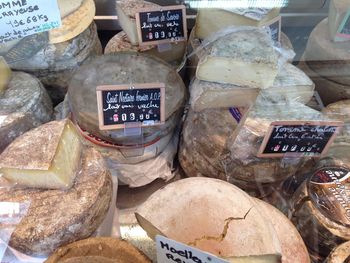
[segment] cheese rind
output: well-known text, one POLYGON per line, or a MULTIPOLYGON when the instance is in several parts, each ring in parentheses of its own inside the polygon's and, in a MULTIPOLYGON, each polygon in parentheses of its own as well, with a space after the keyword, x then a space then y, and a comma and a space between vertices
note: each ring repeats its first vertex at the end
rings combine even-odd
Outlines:
POLYGON ((7 64, 3 57, 0 56, 0 93, 5 90, 9 81, 11 77, 11 70, 7 64))
MULTIPOLYGON (((212 34, 226 27, 231 26, 254 26, 256 27, 264 25, 279 15, 279 8, 269 9, 266 14, 258 19, 253 19, 249 17, 242 15, 236 12, 224 9, 204 8, 200 8, 197 13, 196 24, 195 32, 197 37, 201 39, 205 39, 212 34)), ((257 10, 251 9, 250 12, 259 11, 257 10)))
POLYGON ((329 263, 343 263, 343 262, 347 263, 346 260, 348 260, 350 256, 350 241, 349 241, 340 245, 332 251, 330 255, 328 257, 326 262, 329 263))
POLYGON ((337 35, 338 30, 346 15, 350 8, 350 4, 349 1, 345 0, 331 0, 330 3, 329 7, 328 22, 328 27, 330 38, 332 41, 339 42, 343 41, 347 41, 350 39, 339 37, 337 35))
POLYGON ((84 0, 73 0, 75 1, 67 0, 58 0, 58 5, 60 12, 61 18, 63 18, 75 11, 82 5, 83 1, 84 0))
POLYGON ((24 134, 11 143, 0 156, 0 171, 6 179, 21 186, 37 188, 64 189, 69 189, 72 185, 79 167, 81 150, 81 143, 73 124, 68 120, 58 121, 54 121, 41 126, 24 134), (17 156, 23 156, 20 158, 17 156))
POLYGON ((138 45, 139 43, 138 35, 137 31, 135 15, 141 9, 151 9, 155 8, 160 7, 159 5, 149 2, 141 0, 121 0, 116 2, 116 10, 118 17, 118 19, 119 23, 123 30, 127 35, 132 45, 138 45))
POLYGON ((245 86, 264 89, 271 86, 278 72, 278 65, 279 55, 273 46, 272 41, 264 29, 258 28, 252 28, 248 29, 240 30, 226 35, 214 41, 205 52, 198 64, 196 73, 196 77, 201 80, 245 86))

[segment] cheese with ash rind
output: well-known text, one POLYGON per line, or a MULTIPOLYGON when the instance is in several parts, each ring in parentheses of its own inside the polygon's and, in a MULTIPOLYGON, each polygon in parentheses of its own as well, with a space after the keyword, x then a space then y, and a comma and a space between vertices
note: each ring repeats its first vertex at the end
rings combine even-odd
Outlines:
POLYGON ((30 206, 28 212, 21 221, 15 228, 10 240, 9 246, 27 255, 40 256, 47 256, 52 253, 59 247, 75 241, 90 237, 97 229, 103 221, 111 203, 112 191, 112 180, 109 172, 101 155, 95 150, 87 148, 83 152, 81 168, 72 187, 66 190, 48 190, 28 188, 24 189, 0 189, 0 202, 29 202, 30 206))
POLYGON ((331 0, 329 6, 328 23, 328 27, 330 38, 331 39, 336 42, 344 41, 348 41, 349 39, 347 38, 337 37, 337 33, 346 15, 350 9, 350 2, 347 0, 331 0))
POLYGON ((143 127, 143 143, 148 143, 167 134, 174 129, 181 117, 186 97, 186 88, 181 78, 176 71, 169 66, 166 62, 156 58, 137 53, 119 52, 115 54, 106 55, 93 59, 81 66, 74 76, 69 86, 68 97, 72 107, 72 113, 78 125, 94 135, 112 143, 118 143, 122 145, 131 145, 140 144, 140 139, 126 136, 123 129, 101 131, 99 127, 97 108, 96 87, 102 85, 126 85, 136 83, 152 83, 156 82, 165 84, 165 124, 158 126, 143 127))
POLYGON ((95 2, 92 0, 84 0, 80 6, 73 12, 62 19, 62 25, 55 29, 49 30, 49 40, 51 44, 61 43, 69 40, 77 36, 81 33, 86 30, 93 21, 95 14, 96 9, 95 6, 95 2))
POLYGON ((52 103, 45 89, 38 79, 26 73, 20 72, 13 72, 7 87, 0 95, 0 153, 4 150, 7 145, 20 135, 29 130, 51 120, 53 110, 52 103))
POLYGON ((82 147, 78 134, 74 126, 68 119, 60 121, 54 121, 43 125, 26 133, 19 137, 8 146, 0 156, 0 172, 5 178, 11 182, 21 186, 36 188, 61 189, 68 189, 73 185, 74 179, 79 168, 80 162, 80 158, 82 147))
POLYGON ((107 44, 104 51, 104 54, 107 54, 124 51, 133 51, 155 56, 169 63, 177 69, 181 63, 184 58, 185 53, 186 49, 186 42, 172 43, 170 45, 169 50, 161 51, 158 50, 157 46, 153 45, 141 46, 135 46, 131 44, 125 32, 121 31, 112 38, 107 44))
POLYGON ((76 10, 82 5, 83 1, 84 0, 73 0, 75 1, 67 0, 58 0, 58 5, 60 12, 61 18, 63 18, 70 14, 76 10))
POLYGON ((189 178, 174 182, 155 192, 138 208, 135 214, 139 223, 151 238, 155 238, 155 234, 162 234, 169 238, 197 248, 223 258, 257 255, 273 255, 280 256, 281 248, 276 232, 266 214, 250 196, 237 187, 217 179, 205 178, 189 178))
POLYGON ((211 43, 200 59, 197 68, 196 77, 201 80, 238 85, 239 86, 247 86, 255 88, 265 89, 273 85, 274 80, 279 70, 278 63, 280 56, 273 46, 273 42, 265 30, 261 28, 255 28, 241 29, 237 28, 237 31, 228 34, 218 39, 211 43))
POLYGON ((267 9, 253 9, 255 8, 247 9, 242 8, 240 9, 226 9, 204 8, 200 8, 197 13, 195 33, 198 38, 204 39, 223 28, 230 26, 254 26, 256 27, 264 25, 279 15, 279 8, 267 9), (255 19, 249 16, 249 14, 253 15, 256 14, 261 15, 255 19), (263 14, 259 14, 259 11, 263 11, 263 14))
POLYGON ((203 81, 196 79, 192 82, 190 92, 191 96, 190 103, 192 108, 196 111, 200 111, 206 108, 233 107, 240 107, 250 105, 254 103, 259 93, 268 101, 275 102, 279 102, 283 101, 307 103, 313 95, 314 91, 314 84, 306 74, 296 67, 287 63, 283 67, 276 77, 272 86, 261 91, 257 88, 253 88, 246 86, 239 86, 231 84, 224 84, 213 82, 203 81))
POLYGON ((141 0, 116 0, 116 10, 118 18, 119 23, 123 30, 127 35, 132 45, 138 45, 139 43, 138 35, 135 16, 137 12, 138 12, 142 9, 151 9, 158 8, 161 6, 154 3, 141 0))
POLYGON ((5 90, 9 81, 11 77, 11 70, 5 60, 0 55, 0 94, 5 90))

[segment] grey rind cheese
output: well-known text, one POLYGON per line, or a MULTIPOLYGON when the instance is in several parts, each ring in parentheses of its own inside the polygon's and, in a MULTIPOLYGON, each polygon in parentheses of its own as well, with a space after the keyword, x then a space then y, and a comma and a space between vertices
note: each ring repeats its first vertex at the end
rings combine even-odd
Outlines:
POLYGON ((309 102, 314 92, 314 83, 308 78, 306 74, 292 64, 286 63, 275 79, 273 85, 269 88, 260 91, 259 89, 245 86, 238 86, 231 84, 225 84, 203 81, 195 79, 191 86, 191 95, 190 104, 195 111, 199 111, 208 108, 229 107, 233 106, 240 107, 253 104, 259 93, 259 91, 266 101, 275 102, 287 101, 288 102, 298 102, 305 103, 309 102))
POLYGON ((26 131, 38 126, 43 123, 50 121, 53 113, 52 103, 46 91, 38 79, 26 73, 20 72, 13 72, 12 76, 7 88, 4 92, 0 94, 0 152, 12 141, 17 137, 26 131))
POLYGON ((62 101, 67 90, 68 84, 76 69, 90 56, 103 54, 101 44, 98 38, 96 25, 93 22, 86 30, 79 35, 68 41, 56 44, 48 44, 38 52, 30 59, 20 61, 9 65, 13 69, 28 72, 38 77, 48 90, 50 96, 55 103, 62 101))
POLYGON ((60 246, 88 237, 95 231, 102 222, 109 208, 112 194, 112 181, 108 170, 101 155, 96 150, 90 149, 86 149, 83 154, 81 171, 77 175, 76 180, 72 188, 66 191, 56 190, 12 189, 1 189, 0 202, 4 201, 9 202, 29 202, 30 206, 28 212, 22 220, 16 227, 11 237, 9 245, 15 249, 27 255, 46 256, 51 253, 60 246))
POLYGON ((315 72, 322 77, 341 84, 348 85, 350 84, 350 76, 349 78, 350 65, 349 61, 350 59, 350 55, 348 51, 349 47, 349 42, 333 42, 330 38, 327 25, 328 19, 326 18, 319 23, 313 30, 310 35, 303 57, 309 67, 315 72))
POLYGON ((165 124, 160 126, 152 126, 143 128, 144 144, 169 133, 178 122, 181 116, 186 97, 186 89, 180 76, 167 64, 161 60, 136 53, 125 53, 121 52, 111 55, 105 55, 90 61, 84 65, 77 71, 72 80, 69 87, 68 95, 72 108, 73 115, 78 125, 91 133, 108 141, 125 145, 128 144, 134 145, 136 141, 125 136, 124 129, 103 131, 99 130, 97 110, 96 87, 100 85, 111 85, 139 83, 152 83, 157 82, 165 84, 165 124))
POLYGON ((232 84, 243 86, 248 86, 261 89, 267 88, 271 86, 278 72, 278 61, 280 56, 273 46, 273 42, 270 37, 264 29, 251 27, 247 29, 237 28, 238 30, 219 38, 211 43, 200 59, 197 68, 196 77, 201 80, 232 84))

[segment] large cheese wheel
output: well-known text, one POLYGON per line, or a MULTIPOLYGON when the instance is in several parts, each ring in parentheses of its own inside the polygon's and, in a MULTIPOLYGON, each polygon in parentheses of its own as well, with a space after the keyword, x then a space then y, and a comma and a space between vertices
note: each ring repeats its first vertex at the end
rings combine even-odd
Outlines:
POLYGON ((335 249, 333 250, 327 259, 327 263, 346 263, 350 262, 350 241, 349 241, 340 245, 335 249))
POLYGON ((20 223, 16 225, 9 244, 13 248, 25 254, 38 256, 47 255, 51 253, 60 246, 88 237, 95 231, 102 222, 109 208, 112 194, 112 181, 108 170, 101 155, 96 150, 90 149, 86 149, 83 155, 81 169, 78 173, 72 188, 66 191, 58 190, 40 190, 31 188, 23 189, 7 189, 5 188, 0 190, 0 202, 30 202, 29 210, 20 223))
POLYGON ((319 23, 313 30, 310 36, 303 56, 306 62, 311 69, 315 72, 322 77, 341 84, 346 85, 350 85, 350 65, 349 61, 350 59, 350 55, 348 51, 349 47, 348 42, 333 42, 330 38, 328 30, 328 19, 326 18, 319 23))
POLYGON ((89 57, 93 55, 98 55, 102 54, 102 49, 101 44, 98 38, 96 25, 93 22, 86 30, 74 38, 62 43, 54 44, 48 44, 33 56, 29 59, 23 60, 10 64, 11 68, 28 72, 38 77, 48 90, 49 93, 55 104, 58 102, 62 101, 67 90, 68 84, 76 69, 89 57))
POLYGON ((46 91, 38 79, 28 74, 21 72, 13 72, 12 76, 7 88, 0 95, 0 152, 12 141, 21 134, 43 123, 50 121, 53 112, 52 103, 46 91))
POLYGON ((249 195, 236 187, 220 180, 205 178, 188 178, 171 183, 153 194, 137 209, 136 216, 139 223, 145 230, 151 238, 160 233, 171 239, 190 245, 224 258, 228 258, 236 256, 244 256, 268 254, 279 254, 281 249, 277 234, 266 214, 249 195))
POLYGON ((151 262, 144 254, 132 245, 123 240, 107 237, 96 237, 82 240, 69 244, 56 250, 44 263, 110 263, 116 262, 121 263, 146 263, 151 262))
POLYGON ((111 142, 123 145, 134 145, 140 143, 140 139, 131 138, 124 135, 124 129, 103 131, 99 130, 97 108, 96 87, 100 85, 111 85, 139 83, 150 83, 159 82, 165 84, 165 124, 158 126, 143 127, 143 143, 147 144, 158 138, 162 137, 172 131, 179 120, 182 113, 184 103, 186 98, 185 87, 180 76, 167 64, 161 60, 136 53, 128 53, 120 52, 112 55, 105 55, 90 61, 81 67, 74 76, 70 84, 68 94, 71 103, 73 116, 79 126, 98 137, 111 142))

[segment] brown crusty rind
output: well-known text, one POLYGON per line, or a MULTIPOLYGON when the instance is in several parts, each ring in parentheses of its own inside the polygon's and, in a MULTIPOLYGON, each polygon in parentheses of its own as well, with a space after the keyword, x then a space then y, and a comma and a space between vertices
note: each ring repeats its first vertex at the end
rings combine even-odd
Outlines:
POLYGON ((109 208, 112 194, 112 180, 110 174, 100 153, 93 149, 88 148, 83 152, 82 163, 82 167, 77 176, 74 184, 72 188, 66 191, 56 190, 20 189, 13 190, 3 189, 0 190, 0 201, 15 202, 30 202, 30 207, 27 214, 17 226, 12 235, 9 245, 23 253, 36 256, 45 256, 51 253, 60 246, 82 239, 86 238, 93 234, 102 222, 109 208))

